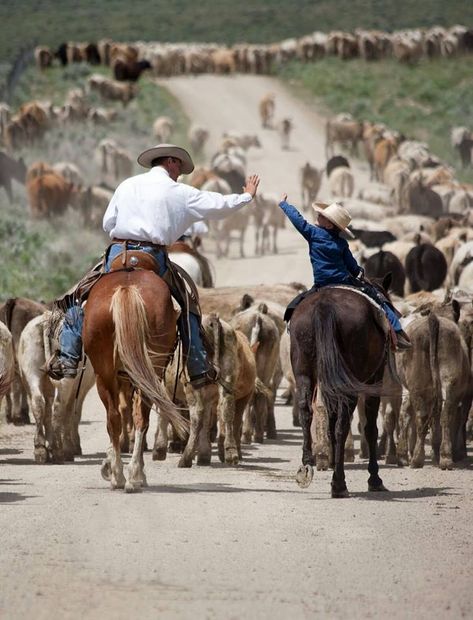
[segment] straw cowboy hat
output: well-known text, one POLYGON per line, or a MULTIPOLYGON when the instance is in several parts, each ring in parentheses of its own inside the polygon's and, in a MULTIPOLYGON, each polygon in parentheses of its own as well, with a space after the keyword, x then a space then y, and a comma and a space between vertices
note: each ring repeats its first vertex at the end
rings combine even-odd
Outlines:
POLYGON ((329 205, 322 203, 313 203, 312 206, 314 210, 324 216, 338 228, 349 236, 350 238, 355 239, 354 235, 347 227, 350 223, 352 218, 347 210, 341 204, 334 202, 329 205))
POLYGON ((182 163, 182 174, 190 174, 194 169, 194 164, 190 155, 185 149, 172 144, 159 144, 146 150, 140 154, 137 160, 140 165, 147 168, 151 168, 151 164, 154 159, 162 157, 173 157, 180 160, 182 163))

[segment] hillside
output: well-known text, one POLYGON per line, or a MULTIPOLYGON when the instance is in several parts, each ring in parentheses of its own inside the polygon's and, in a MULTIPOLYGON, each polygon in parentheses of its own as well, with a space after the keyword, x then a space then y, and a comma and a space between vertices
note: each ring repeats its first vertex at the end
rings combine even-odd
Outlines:
POLYGON ((215 42, 231 44, 242 41, 268 43, 289 37, 300 36, 315 30, 327 31, 336 29, 353 30, 360 27, 388 30, 436 25, 473 24, 473 3, 467 3, 462 0, 424 0, 420 2, 413 0, 298 0, 294 3, 283 0, 250 0, 237 4, 232 0, 202 0, 195 2, 188 0, 176 0, 171 3, 160 0, 136 0, 132 3, 121 0, 63 0, 59 2, 52 0, 3 0, 0 4, 0 63, 10 59, 21 46, 39 44, 55 46, 65 40, 91 41, 106 37, 118 40, 142 40, 215 42))

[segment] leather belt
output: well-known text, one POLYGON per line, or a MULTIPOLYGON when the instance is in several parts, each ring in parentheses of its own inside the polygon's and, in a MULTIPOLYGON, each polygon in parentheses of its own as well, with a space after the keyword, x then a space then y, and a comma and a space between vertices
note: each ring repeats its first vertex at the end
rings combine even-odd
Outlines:
POLYGON ((139 247, 150 247, 162 250, 166 248, 166 245, 156 244, 149 241, 139 241, 131 239, 120 239, 114 238, 110 241, 113 243, 119 243, 135 245, 139 247))

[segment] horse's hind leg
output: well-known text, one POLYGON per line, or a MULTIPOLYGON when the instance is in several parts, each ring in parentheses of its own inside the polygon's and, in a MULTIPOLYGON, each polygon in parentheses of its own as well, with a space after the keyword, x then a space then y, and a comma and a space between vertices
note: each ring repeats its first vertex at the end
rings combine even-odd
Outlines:
POLYGON ((125 485, 125 491, 128 492, 139 490, 147 485, 146 477, 144 471, 144 466, 143 451, 146 434, 149 424, 149 417, 150 407, 148 403, 144 402, 140 393, 135 393, 133 401, 133 419, 135 431, 135 438, 132 457, 128 467, 128 480, 125 485))
POLYGON ((344 463, 345 442, 350 428, 350 422, 352 413, 356 405, 356 397, 339 407, 339 411, 335 414, 333 411, 329 413, 331 421, 336 415, 335 424, 331 423, 331 430, 334 458, 334 470, 331 485, 332 490, 331 492, 332 498, 343 498, 348 497, 348 492, 345 480, 344 463))
POLYGON ((117 405, 114 401, 112 394, 105 385, 101 377, 97 375, 97 389, 100 397, 107 411, 107 429, 111 442, 107 457, 102 464, 102 475, 105 479, 110 480, 112 489, 120 488, 124 488, 126 480, 123 471, 123 464, 121 458, 120 448, 121 418, 117 405))
POLYGON ((313 475, 314 457, 312 451, 312 446, 311 425, 313 416, 312 407, 312 399, 314 391, 314 384, 310 377, 296 374, 296 395, 299 406, 299 413, 303 435, 302 458, 302 463, 296 475, 296 480, 300 487, 307 487, 312 480, 313 475))
POLYGON ((377 422, 377 417, 380 401, 379 397, 370 396, 366 398, 365 413, 366 411, 366 419, 365 434, 368 445, 369 453, 369 459, 368 470, 370 474, 368 481, 368 491, 387 491, 381 479, 378 474, 379 470, 377 459, 377 441, 378 437, 377 422))

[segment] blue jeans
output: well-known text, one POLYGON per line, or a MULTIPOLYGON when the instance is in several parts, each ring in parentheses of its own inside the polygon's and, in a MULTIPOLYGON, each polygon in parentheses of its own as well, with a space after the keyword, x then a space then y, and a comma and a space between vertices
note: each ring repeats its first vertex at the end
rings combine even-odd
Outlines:
MULTIPOLYGON (((188 322, 186 313, 182 313, 177 321, 189 376, 192 378, 208 371, 210 367, 201 334, 200 316, 190 313, 188 322)), ((80 360, 82 352, 82 329, 84 316, 83 309, 78 305, 74 305, 66 311, 62 332, 60 338, 61 357, 76 360, 80 360)), ((156 260, 159 266, 158 275, 162 276, 167 272, 166 253, 151 246, 134 246, 130 242, 127 248, 142 250, 152 255, 156 260)), ((109 273, 111 263, 123 250, 123 243, 111 245, 106 262, 105 271, 109 273)), ((177 291, 170 290, 182 309, 184 303, 177 291)))

